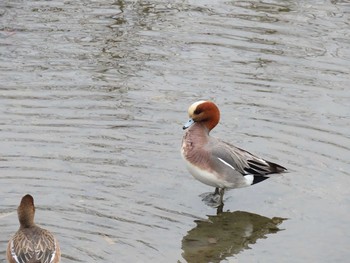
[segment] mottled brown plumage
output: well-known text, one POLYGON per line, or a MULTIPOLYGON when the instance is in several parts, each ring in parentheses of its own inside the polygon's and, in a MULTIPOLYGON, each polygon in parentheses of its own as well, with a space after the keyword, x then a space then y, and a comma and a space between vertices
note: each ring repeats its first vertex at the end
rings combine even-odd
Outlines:
POLYGON ((8 244, 7 251, 7 259, 9 263, 56 263, 60 262, 60 250, 59 245, 53 234, 46 230, 41 228, 34 223, 35 208, 34 204, 34 200, 31 195, 27 194, 22 199, 17 211, 20 224, 20 228, 11 239, 8 244))

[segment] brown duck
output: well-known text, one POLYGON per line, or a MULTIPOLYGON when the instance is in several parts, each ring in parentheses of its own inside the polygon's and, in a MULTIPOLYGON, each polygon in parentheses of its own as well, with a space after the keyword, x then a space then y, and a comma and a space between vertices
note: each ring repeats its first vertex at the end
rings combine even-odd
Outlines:
POLYGON ((55 237, 47 230, 41 228, 34 223, 34 217, 35 211, 34 200, 31 195, 28 194, 23 197, 17 210, 20 227, 19 229, 8 243, 7 252, 7 259, 9 263, 56 263, 60 262, 60 250, 59 245, 55 237))

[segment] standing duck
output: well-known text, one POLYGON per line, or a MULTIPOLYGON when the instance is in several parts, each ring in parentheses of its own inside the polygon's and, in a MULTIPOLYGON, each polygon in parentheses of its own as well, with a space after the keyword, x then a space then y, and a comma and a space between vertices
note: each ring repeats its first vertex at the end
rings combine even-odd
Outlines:
POLYGON ((188 112, 190 119, 182 128, 187 129, 183 137, 181 152, 189 171, 196 179, 205 184, 215 187, 215 194, 220 194, 219 206, 223 206, 223 197, 225 189, 241 188, 255 184, 267 179, 269 174, 286 172, 286 168, 273 162, 267 161, 244 150, 209 135, 210 131, 218 124, 220 117, 220 112, 217 106, 211 101, 199 101, 194 103, 189 107, 188 112))
POLYGON ((60 250, 59 245, 55 237, 47 230, 41 228, 34 223, 34 213, 35 215, 34 198, 28 194, 23 197, 17 210, 20 227, 19 229, 8 243, 7 252, 7 259, 9 263, 56 263, 60 262, 60 250))

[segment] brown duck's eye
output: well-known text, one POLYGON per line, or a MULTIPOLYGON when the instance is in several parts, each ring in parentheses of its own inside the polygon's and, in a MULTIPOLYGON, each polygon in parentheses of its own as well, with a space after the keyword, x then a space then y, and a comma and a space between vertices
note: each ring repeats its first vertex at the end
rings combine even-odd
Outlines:
POLYGON ((202 111, 200 109, 196 109, 194 112, 195 115, 197 115, 201 113, 202 111))

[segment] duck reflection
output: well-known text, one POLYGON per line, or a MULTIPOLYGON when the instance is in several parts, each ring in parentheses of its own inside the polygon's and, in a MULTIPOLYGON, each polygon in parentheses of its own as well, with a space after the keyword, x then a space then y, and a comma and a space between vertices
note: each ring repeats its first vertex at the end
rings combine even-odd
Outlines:
POLYGON ((281 230, 277 226, 282 223, 285 219, 276 217, 270 218, 247 212, 241 211, 237 211, 233 212, 222 212, 215 216, 208 216, 208 220, 195 220, 197 226, 188 232, 182 241, 183 258, 189 263, 194 262, 219 262, 232 255, 237 254, 245 249, 248 249, 250 244, 254 244, 259 238, 266 238, 266 235, 272 233, 276 233, 281 230))

